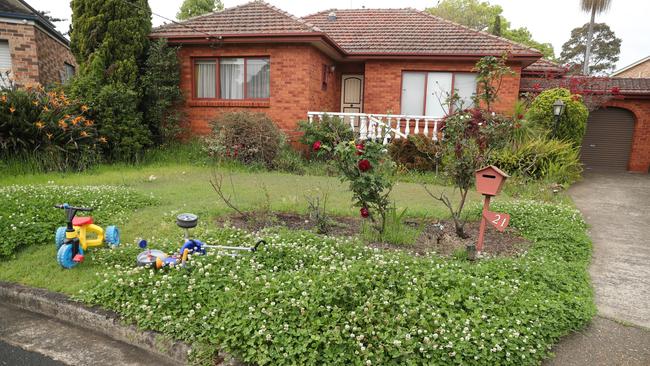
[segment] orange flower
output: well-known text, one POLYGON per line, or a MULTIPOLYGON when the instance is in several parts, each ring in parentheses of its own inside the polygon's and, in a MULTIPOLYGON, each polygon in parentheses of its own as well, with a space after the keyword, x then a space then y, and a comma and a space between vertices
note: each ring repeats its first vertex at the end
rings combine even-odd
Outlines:
POLYGON ((67 124, 64 120, 60 120, 58 123, 58 124, 62 129, 66 129, 67 128, 67 124))
POLYGON ((84 124, 88 127, 93 126, 94 122, 91 120, 86 120, 84 124))
POLYGON ((106 138, 102 136, 102 137, 99 138, 99 141, 102 143, 107 143, 107 139, 106 138))
POLYGON ((46 106, 44 106, 43 109, 44 112, 48 112, 49 110, 50 109, 46 106))
POLYGON ((32 104, 35 106, 38 106, 39 103, 38 100, 34 100, 33 102, 32 100, 32 104))
POLYGON ((85 105, 82 105, 81 108, 82 111, 84 112, 88 111, 89 108, 85 105))
POLYGON ((53 136, 53 135, 54 134, 50 133, 45 134, 47 135, 48 139, 50 139, 51 140, 53 136))
POLYGON ((87 137, 88 135, 89 134, 85 131, 82 131, 80 134, 81 137, 87 137))
POLYGON ((69 114, 65 114, 67 115, 64 115, 64 119, 67 119, 71 117, 69 114))
POLYGON ((12 106, 11 106, 9 110, 10 110, 11 113, 14 113, 16 109, 12 106))
POLYGON ((72 120, 71 123, 76 126, 82 119, 80 116, 78 116, 72 120))
POLYGON ((40 129, 44 128, 45 124, 44 122, 40 121, 39 121, 35 123, 35 126, 39 129, 40 129))
POLYGON ((0 98, 0 99, 4 104, 7 100, 7 96, 6 95, 2 95, 0 98))

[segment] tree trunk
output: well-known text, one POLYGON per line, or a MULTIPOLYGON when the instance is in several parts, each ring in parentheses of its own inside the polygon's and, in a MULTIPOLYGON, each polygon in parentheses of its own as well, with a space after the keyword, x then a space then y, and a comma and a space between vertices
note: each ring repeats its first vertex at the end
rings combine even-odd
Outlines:
POLYGON ((587 41, 586 45, 585 56, 583 64, 583 75, 589 75, 590 71, 589 68, 589 64, 591 53, 591 46, 593 35, 593 28, 595 20, 596 9, 594 6, 592 9, 591 18, 588 29, 587 41))

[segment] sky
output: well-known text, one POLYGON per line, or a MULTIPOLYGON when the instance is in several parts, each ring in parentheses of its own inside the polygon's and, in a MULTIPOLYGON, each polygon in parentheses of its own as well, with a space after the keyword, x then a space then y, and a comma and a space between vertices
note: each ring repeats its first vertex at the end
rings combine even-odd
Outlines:
MULTIPOLYGON (((512 27, 526 26, 530 31, 537 42, 551 42, 558 57, 563 44, 569 39, 571 30, 589 21, 589 14, 582 12, 579 5, 579 0, 489 0, 490 4, 502 6, 504 17, 510 21, 512 27)), ((612 6, 608 12, 597 16, 596 21, 607 23, 622 41, 620 59, 617 65, 617 70, 650 55, 650 23, 647 18, 650 13, 650 0, 612 0, 612 6)), ((436 5, 437 0, 328 0, 327 2, 298 0, 265 0, 270 3, 297 16, 302 16, 329 8, 375 8, 408 7, 423 9, 436 5)), ((69 20, 55 24, 62 33, 68 31, 70 16, 71 18, 70 0, 26 0, 35 9, 50 11, 51 15, 69 20)), ((152 12, 167 18, 174 19, 182 0, 149 0, 152 12)), ((248 0, 222 0, 226 7, 238 5, 248 2, 248 0)), ((154 26, 168 22, 164 19, 154 15, 152 21, 154 26)))

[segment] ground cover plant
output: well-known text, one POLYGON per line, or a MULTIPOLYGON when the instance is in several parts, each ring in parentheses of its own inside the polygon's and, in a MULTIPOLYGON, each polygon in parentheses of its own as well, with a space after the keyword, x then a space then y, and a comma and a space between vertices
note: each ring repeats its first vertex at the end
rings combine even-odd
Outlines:
POLYGON ((82 186, 68 187, 51 184, 43 185, 13 185, 0 187, 0 196, 3 202, 0 208, 0 260, 11 256, 20 248, 32 245, 52 244, 50 248, 54 256, 54 229, 60 226, 65 226, 65 217, 61 210, 53 208, 54 204, 68 203, 72 205, 91 207, 95 209, 91 214, 102 227, 109 223, 119 226, 125 223, 129 211, 153 203, 151 198, 127 188, 110 186, 82 186))
MULTIPOLYGON (((210 345, 194 356, 195 361, 210 360, 220 347, 247 362, 262 364, 340 364, 391 365, 440 363, 444 364, 513 365, 537 364, 547 355, 552 344, 560 337, 585 325, 594 313, 587 269, 591 249, 584 222, 576 210, 566 206, 527 201, 522 203, 496 203, 495 208, 513 216, 511 224, 534 243, 528 252, 519 257, 483 260, 475 264, 459 259, 444 260, 434 255, 421 257, 369 248, 354 240, 320 236, 306 232, 279 230, 257 233, 269 242, 258 254, 233 258, 216 254, 193 257, 187 267, 158 272, 145 268, 134 268, 133 259, 139 248, 132 245, 101 253, 104 270, 97 274, 98 284, 82 292, 78 297, 92 304, 101 304, 146 329, 154 329, 190 342, 210 345)), ((209 241, 230 244, 250 244, 257 236, 234 229, 215 229, 204 223, 196 234, 209 241)), ((174 241, 159 240, 161 248, 176 248, 174 241)))

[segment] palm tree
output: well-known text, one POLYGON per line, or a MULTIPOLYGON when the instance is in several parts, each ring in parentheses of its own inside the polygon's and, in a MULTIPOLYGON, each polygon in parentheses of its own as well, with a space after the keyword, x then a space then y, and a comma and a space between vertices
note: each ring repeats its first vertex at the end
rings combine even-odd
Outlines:
POLYGON ((591 48, 591 44, 593 36, 593 28, 595 21, 595 17, 596 13, 600 13, 608 10, 611 4, 611 0, 581 0, 581 6, 583 11, 587 12, 591 12, 591 19, 589 24, 585 54, 583 66, 583 72, 585 75, 589 75, 589 64, 591 48))

